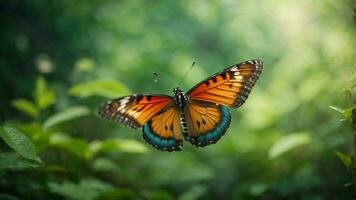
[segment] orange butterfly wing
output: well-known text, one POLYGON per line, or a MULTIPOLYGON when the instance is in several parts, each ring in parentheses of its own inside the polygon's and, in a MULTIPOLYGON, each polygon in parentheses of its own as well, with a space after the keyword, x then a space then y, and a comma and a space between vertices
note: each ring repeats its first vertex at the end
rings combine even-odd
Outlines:
POLYGON ((181 149, 182 145, 181 125, 180 122, 180 115, 176 108, 173 104, 168 106, 154 116, 151 120, 146 123, 142 129, 144 139, 155 148, 166 151, 177 151, 181 149))
POLYGON ((185 129, 188 129, 184 134, 186 139, 196 146, 202 147, 217 142, 220 138, 227 130, 231 121, 231 116, 228 107, 235 108, 240 107, 246 100, 251 90, 261 73, 263 66, 262 60, 250 60, 232 66, 204 80, 187 92, 190 100, 187 107, 185 115, 186 125, 185 129))
POLYGON ((180 115, 173 103, 173 97, 161 95, 134 95, 122 97, 114 100, 111 100, 104 104, 99 110, 99 114, 103 117, 108 119, 117 121, 129 127, 134 128, 142 127, 143 137, 145 141, 160 150, 173 151, 181 150, 182 144, 182 139, 180 127, 180 115))
POLYGON ((187 124, 187 133, 185 133, 185 138, 191 143, 196 146, 200 147, 215 143, 219 140, 222 135, 226 132, 230 124, 231 120, 231 116, 229 110, 226 106, 218 105, 211 103, 193 100, 191 100, 188 105, 186 111, 185 115, 185 119, 187 124))
POLYGON ((155 115, 159 112, 169 104, 173 102, 172 97, 163 95, 131 95, 108 101, 99 109, 99 114, 104 118, 117 121, 128 127, 132 128, 136 128, 141 127, 155 115))
POLYGON ((262 71, 263 65, 262 61, 258 60, 251 60, 249 61, 243 62, 232 66, 222 71, 217 73, 201 82, 191 89, 187 93, 192 100, 197 100, 209 102, 222 105, 227 106, 234 108, 240 107, 246 100, 251 90, 262 71))

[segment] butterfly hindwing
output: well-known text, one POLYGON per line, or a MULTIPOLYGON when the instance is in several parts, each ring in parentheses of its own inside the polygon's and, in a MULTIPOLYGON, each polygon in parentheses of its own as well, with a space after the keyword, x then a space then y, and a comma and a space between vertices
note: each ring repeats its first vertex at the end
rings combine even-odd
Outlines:
POLYGON ((249 61, 243 62, 232 66, 222 71, 217 73, 201 82, 187 92, 188 96, 193 100, 197 100, 204 101, 231 107, 234 108, 240 107, 244 103, 248 96, 251 90, 262 71, 263 65, 262 61, 258 60, 251 60, 249 61))
POLYGON ((132 128, 136 128, 141 127, 155 115, 172 102, 172 98, 170 96, 160 95, 131 95, 108 101, 99 109, 99 114, 103 117, 108 119, 117 121, 123 124, 132 128))
POLYGON ((144 125, 142 129, 144 139, 150 144, 156 148, 161 150, 168 151, 177 151, 181 149, 182 145, 182 140, 180 122, 180 115, 175 106, 169 105, 160 112, 156 114, 153 118, 144 125))
POLYGON ((191 100, 188 105, 186 111, 185 115, 185 119, 187 124, 187 132, 185 136, 187 140, 196 146, 202 147, 211 144, 216 143, 220 138, 225 133, 229 126, 231 121, 231 116, 228 107, 211 103, 193 100, 191 100))

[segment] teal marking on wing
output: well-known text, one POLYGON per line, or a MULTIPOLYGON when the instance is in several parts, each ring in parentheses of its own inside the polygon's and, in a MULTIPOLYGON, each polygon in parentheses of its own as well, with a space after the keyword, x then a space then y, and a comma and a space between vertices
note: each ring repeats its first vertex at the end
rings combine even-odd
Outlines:
POLYGON ((224 135, 228 128, 230 124, 231 120, 231 116, 228 108, 224 106, 219 106, 219 110, 221 111, 222 115, 220 119, 220 121, 214 129, 197 137, 196 136, 196 140, 195 145, 200 146, 204 146, 210 144, 215 143, 220 139, 222 135, 224 135))
POLYGON ((169 151, 175 151, 180 150, 181 141, 177 141, 176 139, 172 138, 163 138, 156 134, 156 132, 155 134, 151 128, 151 122, 147 122, 144 126, 142 130, 143 134, 143 137, 147 143, 151 144, 154 147, 160 150, 169 151))

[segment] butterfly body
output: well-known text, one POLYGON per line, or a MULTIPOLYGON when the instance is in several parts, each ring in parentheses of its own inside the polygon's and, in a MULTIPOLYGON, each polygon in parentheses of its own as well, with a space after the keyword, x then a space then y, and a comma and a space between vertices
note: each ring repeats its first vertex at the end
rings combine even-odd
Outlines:
POLYGON ((231 123, 231 117, 229 108, 236 108, 241 106, 246 100, 253 86, 261 73, 263 65, 260 60, 252 60, 237 64, 223 70, 204 80, 185 93, 182 89, 178 87, 173 89, 173 96, 163 95, 133 95, 123 97, 109 101, 100 108, 99 114, 105 118, 117 121, 132 128, 137 128, 141 127, 144 140, 158 149, 166 151, 176 151, 181 149, 183 145, 183 137, 193 145, 200 147, 215 143, 224 135, 231 123))
POLYGON ((186 95, 182 89, 178 87, 177 87, 173 89, 174 96, 173 99, 176 104, 178 107, 180 112, 184 112, 186 108, 188 100, 188 95, 186 95))

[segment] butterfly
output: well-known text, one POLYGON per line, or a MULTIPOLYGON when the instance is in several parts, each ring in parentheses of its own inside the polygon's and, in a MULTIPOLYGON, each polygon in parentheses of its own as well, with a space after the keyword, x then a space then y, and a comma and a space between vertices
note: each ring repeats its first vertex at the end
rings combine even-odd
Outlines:
POLYGON ((229 108, 237 108, 244 104, 252 88, 262 72, 263 64, 261 60, 249 60, 229 67, 213 75, 202 81, 185 93, 178 87, 173 89, 174 96, 146 94, 148 95, 137 94, 126 96, 111 100, 102 105, 99 110, 99 115, 107 119, 114 120, 124 125, 134 129, 141 128, 143 137, 145 141, 157 149, 167 151, 178 151, 182 149, 183 145, 183 138, 195 146, 200 147, 215 143, 224 135, 231 123, 231 117, 229 108))

